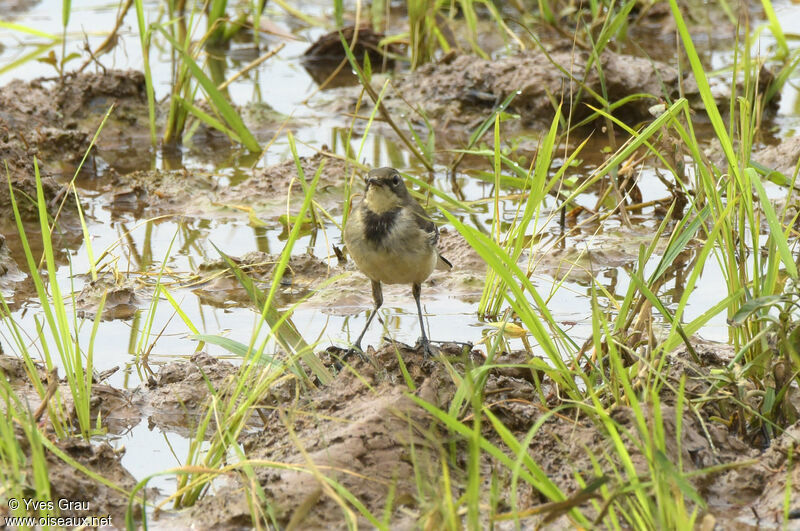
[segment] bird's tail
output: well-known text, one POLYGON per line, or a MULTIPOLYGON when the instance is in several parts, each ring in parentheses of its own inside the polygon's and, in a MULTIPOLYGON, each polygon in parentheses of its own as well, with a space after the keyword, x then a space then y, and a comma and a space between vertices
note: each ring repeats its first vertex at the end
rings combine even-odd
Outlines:
POLYGON ((453 264, 443 256, 439 255, 438 260, 436 266, 436 270, 449 271, 453 268, 453 264))

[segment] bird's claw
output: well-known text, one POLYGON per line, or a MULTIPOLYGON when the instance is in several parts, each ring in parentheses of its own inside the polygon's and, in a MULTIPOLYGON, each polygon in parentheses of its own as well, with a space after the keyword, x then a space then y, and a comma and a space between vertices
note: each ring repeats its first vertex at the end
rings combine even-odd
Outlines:
POLYGON ((415 350, 419 350, 421 348, 423 352, 424 358, 432 358, 437 354, 431 347, 430 341, 421 338, 415 346, 415 350))
POLYGON ((359 356, 361 360, 367 363, 371 363, 371 360, 361 348, 360 346, 354 345, 345 352, 343 359, 345 359, 355 354, 359 356))

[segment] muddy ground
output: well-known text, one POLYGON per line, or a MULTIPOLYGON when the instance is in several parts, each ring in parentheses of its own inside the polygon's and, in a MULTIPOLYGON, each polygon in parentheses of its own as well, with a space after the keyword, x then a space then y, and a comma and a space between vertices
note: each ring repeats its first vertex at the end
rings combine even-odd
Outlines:
MULTIPOLYGON (((415 481, 415 473, 428 478, 427 488, 437 489, 447 430, 411 399, 411 394, 442 410, 447 410, 456 390, 445 366, 402 344, 387 344, 371 354, 376 367, 354 358, 351 369, 343 369, 329 387, 308 393, 285 392, 271 409, 268 426, 245 436, 242 442, 250 458, 301 465, 306 471, 257 470, 259 480, 275 506, 275 515, 283 526, 293 520, 303 528, 341 528, 344 515, 329 492, 307 470, 315 467, 340 481, 375 514, 382 514, 389 489, 394 487, 393 529, 411 528, 419 520, 437 527, 430 507, 418 507, 413 502, 419 486, 415 481), (416 387, 413 391, 405 384, 397 361, 400 354, 416 387)), ((708 419, 706 411, 698 419, 685 410, 679 445, 675 438, 675 407, 668 405, 662 409, 668 441, 667 454, 672 462, 682 461, 685 473, 725 463, 732 466, 728 471, 697 476, 692 483, 711 502, 705 514, 724 527, 773 526, 782 521, 782 491, 791 475, 793 498, 800 496, 800 467, 788 464, 788 454, 800 435, 800 422, 764 449, 753 448, 708 419), (761 520, 753 523, 755 513, 761 520)), ((601 456, 612 444, 603 428, 589 422, 575 411, 564 410, 548 418, 533 437, 529 451, 550 479, 569 495, 581 490, 574 474, 580 473, 587 480, 595 476, 590 455, 601 456)), ((543 414, 559 402, 551 392, 549 404, 539 402, 530 369, 508 367, 490 370, 484 393, 491 410, 520 441, 543 414)), ((242 492, 243 485, 235 481, 204 500, 193 510, 191 518, 208 526, 248 525, 250 512, 242 492)), ((700 349, 711 362, 701 368, 687 361, 684 349, 671 358, 675 384, 682 371, 694 378, 726 363, 729 348, 705 345, 700 349)), ((442 352, 460 370, 466 360, 475 365, 483 363, 483 355, 476 349, 465 354, 458 345, 444 345, 442 352)), ((616 406, 610 415, 621 427, 635 432, 632 410, 616 406)), ((537 493, 521 486, 517 506, 527 509, 545 503, 537 493)), ((496 360, 498 364, 526 363, 527 354, 516 352, 496 360)), ((633 443, 629 445, 632 460, 643 474, 647 464, 633 443)), ((502 466, 487 457, 481 464, 487 478, 502 466)), ((501 449, 502 441, 486 422, 483 434, 501 449)), ((560 528, 568 522, 562 518, 552 521, 549 527, 560 528)), ((503 512, 511 510, 505 497, 496 510, 503 512)), ((460 470, 465 464, 458 459, 449 465, 460 470)), ((500 476, 499 483, 507 485, 510 478, 500 476)), ((607 463, 603 473, 613 473, 607 463)), ((471 414, 465 413, 461 420, 468 421, 471 414)), ((488 493, 490 484, 481 486, 488 493)), ((552 392, 552 383, 544 382, 552 392)))
MULTIPOLYGON (((129 171, 139 163, 118 156, 118 152, 139 153, 129 146, 147 144, 146 105, 140 73, 111 71, 105 75, 86 74, 59 81, 38 81, 28 84, 14 83, 0 90, 0 101, 9 102, 0 115, 8 130, 3 155, 9 162, 15 189, 26 194, 35 194, 30 176, 33 153, 45 160, 62 160, 61 169, 42 163, 46 184, 45 193, 54 212, 66 196, 62 183, 85 150, 102 115, 113 102, 115 108, 86 166, 95 173, 81 182, 91 185, 93 197, 116 213, 131 213, 138 217, 175 216, 256 223, 267 228, 281 228, 283 215, 296 213, 303 196, 294 160, 244 171, 246 178, 230 187, 216 173, 181 170, 129 171), (52 138, 72 138, 70 142, 56 141, 52 138)), ((565 275, 588 286, 595 267, 610 267, 634 262, 639 243, 650 238, 650 230, 633 228, 612 251, 604 247, 591 226, 584 234, 594 242, 591 248, 580 250, 558 250, 535 257, 521 256, 522 267, 533 258, 539 272, 560 278, 565 275)), ((443 254, 459 266, 449 275, 435 275, 425 288, 461 294, 465 300, 475 300, 480 294, 485 265, 457 233, 444 231, 441 243, 443 254)), ((104 289, 110 291, 104 318, 128 318, 151 298, 146 281, 106 275, 86 286, 78 298, 79 310, 91 318, 104 289)), ((422 88, 415 97, 432 105, 449 100, 451 109, 439 109, 451 130, 469 131, 453 122, 470 114, 463 109, 474 104, 465 81, 457 76, 459 56, 411 74, 415 81, 402 79, 397 84, 428 86, 419 79, 430 74, 444 95, 428 98, 422 88)), ((361 171, 331 155, 320 153, 300 159, 307 182, 322 165, 316 201, 333 216, 342 213, 341 197, 346 181, 351 183, 357 195, 362 188, 361 171)), ((308 304, 338 312, 352 313, 371 306, 370 296, 364 294, 362 276, 351 275, 314 294, 308 304)), ((471 62, 475 77, 464 78, 493 84, 496 96, 501 98, 514 77, 530 68, 532 75, 548 66, 542 62, 544 56, 528 54, 502 64, 471 62), (496 69, 497 73, 488 76, 487 69, 496 69)), ((208 303, 220 306, 234 301, 248 303, 232 275, 214 276, 208 271, 199 270, 177 280, 192 287, 208 303)), ((353 271, 352 264, 340 266, 328 256, 308 272, 309 261, 298 270, 306 277, 291 283, 299 288, 287 300, 298 300, 321 275, 327 278, 337 273, 353 271)), ((80 227, 68 207, 61 211, 62 245, 74 249, 83 242, 80 227)), ((0 285, 18 283, 20 255, 8 255, 0 250, 0 265, 9 272, 0 276, 0 285)), ((528 105, 526 116, 550 118, 552 107, 531 107, 541 93, 523 93, 517 102, 519 112, 528 105)), ((788 153, 776 152, 781 146, 772 147, 758 158, 764 165, 773 160, 782 167, 794 155, 787 143, 788 153)), ((651 65, 639 64, 643 83, 657 83, 651 65)), ((270 281, 268 271, 253 270, 264 287, 270 281)), ((626 63, 612 54, 606 67, 626 63)), ((33 205, 27 202, 23 215, 33 219, 33 205)), ((483 103, 472 109, 476 116, 487 111, 483 103)), ((276 256, 249 259, 270 264, 276 256)), ((620 71, 620 83, 630 71, 620 71)), ((628 92, 636 85, 626 80, 628 92)), ((531 85, 531 91, 544 89, 531 85)), ((435 199, 422 197, 423 203, 435 199)), ((328 236, 336 242, 337 234, 328 236)))
MULTIPOLYGON (((563 41, 544 49, 535 49, 495 59, 480 59, 468 54, 449 53, 437 61, 426 64, 409 74, 394 80, 383 103, 393 117, 411 114, 413 123, 422 132, 430 125, 437 134, 437 141, 444 147, 459 147, 464 145, 472 132, 476 130, 496 106, 514 94, 508 109, 520 118, 502 123, 503 138, 511 137, 527 130, 548 128, 558 110, 574 124, 580 123, 594 113, 591 107, 603 107, 591 94, 606 94, 610 103, 631 97, 631 101, 614 110, 614 116, 632 126, 652 119, 651 107, 664 102, 671 102, 683 95, 693 108, 702 112, 703 106, 694 77, 663 62, 604 50, 599 59, 605 79, 600 79, 592 65, 595 61, 590 53, 575 47, 573 42, 563 41), (571 95, 562 101, 554 95, 571 95)), ((727 82, 711 78, 712 92, 720 111, 725 115, 730 99, 730 87, 727 82)), ((354 101, 349 98, 338 99, 333 109, 343 112, 354 107, 354 101)), ((762 69, 759 90, 765 89, 775 76, 768 70, 762 69)), ((604 119, 596 117, 583 125, 590 130, 606 126, 604 119)), ((774 112, 779 100, 773 99, 767 106, 767 112, 774 112)), ((373 82, 375 93, 380 91, 384 80, 380 78, 373 82)), ((382 134, 393 135, 391 128, 383 126, 382 134)), ((705 114, 701 112, 695 116, 702 123, 705 114)), ((485 142, 492 143, 489 134, 485 142)))
MULTIPOLYGON (((66 510, 61 510, 59 514, 65 517, 93 516, 98 517, 110 516, 113 523, 118 527, 122 526, 128 506, 128 495, 79 471, 71 464, 65 463, 65 458, 75 462, 120 488, 129 492, 135 487, 137 482, 131 473, 122 466, 121 460, 125 450, 117 450, 105 441, 88 441, 78 438, 60 440, 51 431, 47 437, 54 442, 56 450, 45 448, 44 453, 47 464, 52 500, 66 499, 75 502, 86 502, 66 510)), ((128 407, 130 400, 127 392, 118 390, 99 381, 93 388, 92 399, 92 414, 95 419, 100 415, 109 420, 108 427, 112 433, 119 433, 140 421, 141 413, 137 410, 134 417, 128 407)), ((47 411, 39 408, 41 400, 30 382, 32 378, 38 378, 46 388, 49 381, 47 373, 42 365, 36 365, 36 375, 29 375, 21 358, 0 354, 0 376, 6 380, 19 398, 32 410, 47 411)), ((14 434, 24 452, 31 452, 31 443, 22 427, 16 425, 14 434)), ((67 411, 74 411, 66 381, 61 381, 58 387, 67 411)), ((0 515, 7 515, 8 507, 4 504, 0 509, 0 515)), ((134 511, 137 517, 141 516, 141 507, 136 507, 134 511)), ((45 412, 43 423, 48 419, 45 412)), ((155 491, 147 491, 154 495, 155 491)))
MULTIPOLYGON (((344 517, 331 489, 311 475, 312 470, 329 475, 348 488, 374 514, 383 514, 390 490, 394 504, 387 510, 393 528, 411 528, 420 521, 437 528, 435 508, 415 506, 419 487, 437 489, 444 459, 452 470, 463 470, 463 461, 448 462, 447 430, 410 397, 414 396, 446 411, 456 391, 450 372, 440 358, 427 359, 418 351, 397 342, 369 351, 373 364, 354 357, 339 371, 342 352, 334 347, 317 353, 338 374, 331 385, 310 391, 291 378, 278 385, 249 428, 239 441, 250 458, 297 465, 294 471, 259 465, 255 477, 273 504, 277 523, 308 528, 342 528, 344 517), (406 383, 397 358, 403 359, 414 385, 406 383)), ((7 161, 15 191, 34 197, 33 158, 40 160, 45 196, 52 214, 64 200, 64 226, 76 233, 65 183, 77 166, 104 114, 113 103, 115 108, 85 168, 93 193, 111 209, 147 216, 168 215, 238 220, 255 218, 269 227, 280 227, 290 193, 290 213, 302 194, 294 161, 251 170, 245 180, 228 188, 211 172, 141 170, 150 157, 146 102, 141 72, 110 72, 15 83, 0 88, 0 159, 7 161)), ((448 129, 453 140, 463 139, 515 87, 523 87, 511 106, 525 128, 550 121, 554 111, 547 94, 558 93, 571 82, 552 63, 584 70, 587 54, 557 47, 548 53, 530 52, 492 62, 454 54, 397 80, 387 103, 392 110, 419 105, 438 128, 448 129)), ((776 439, 758 444, 740 439, 710 418, 714 409, 685 412, 680 444, 665 449, 672 462, 682 461, 685 473, 726 463, 729 469, 692 477, 693 484, 710 502, 703 514, 723 527, 779 526, 787 478, 791 478, 792 499, 800 499, 800 471, 786 456, 800 437, 800 423, 776 439)), ((148 383, 124 392, 97 380, 93 412, 101 415, 113 434, 147 420, 150 425, 189 436, 208 405, 208 384, 223 392, 239 368, 199 352, 186 361, 151 366, 148 383)), ((568 495, 580 490, 575 473, 588 479, 596 475, 589 455, 602 456, 610 443, 605 430, 569 408, 548 417, 533 437, 529 451, 546 473, 568 495)), ((280 301, 287 305, 312 292, 307 304, 334 312, 356 313, 372 305, 364 277, 349 263, 303 255, 292 258, 280 301), (319 280, 345 274, 336 283, 318 291, 319 280)), ((484 390, 491 409, 519 440, 557 402, 552 382, 543 382, 548 391, 542 403, 529 368, 492 368, 484 390)), ((614 100, 641 91, 674 97, 680 85, 691 98, 695 82, 666 65, 607 52, 601 58, 614 100)), ((89 318, 97 311, 98 293, 109 292, 104 319, 128 319, 153 296, 148 283, 124 276, 102 275, 78 296, 79 311, 89 318)), ((450 275, 434 274, 423 289, 455 293, 468 300, 480 297, 486 265, 453 230, 442 232, 441 249, 458 267, 450 275)), ((251 526, 250 512, 241 479, 231 475, 184 516, 199 528, 251 526)), ((127 500, 112 489, 98 485, 48 452, 53 495, 78 500, 91 495, 93 515, 106 510, 119 523, 127 500)), ((178 280, 211 305, 250 305, 249 299, 221 262, 213 262, 178 280)), ((360 172, 335 157, 322 153, 301 159, 307 181, 324 162, 317 199, 332 215, 342 214, 341 195, 346 179, 358 186, 360 172)), ((58 444, 65 453, 129 491, 135 483, 110 445, 69 440, 58 444)), ((681 349, 672 355, 670 378, 705 376, 731 359, 724 346, 707 346, 706 365, 693 365, 681 349)), ((760 149, 753 158, 790 175, 798 158, 798 141, 760 149)), ((45 373, 29 374, 16 358, 0 357, 1 374, 36 404, 29 378, 48 379, 45 373)), ((0 290, 11 297, 25 275, 0 236, 0 290)), ((277 256, 254 252, 237 260, 263 287, 270 284, 277 256)), ((482 352, 452 344, 441 349, 458 371, 484 363, 482 352)), ((636 100, 621 115, 632 124, 645 120, 655 99, 636 100)), ((541 271, 556 276, 562 265, 587 258, 554 254, 540 260, 541 271)), ((597 250, 597 263, 626 264, 636 259, 636 239, 630 250, 612 258, 597 250)), ((523 485, 518 492, 518 508, 533 508, 545 500, 523 485)), ((617 406, 610 414, 621 425, 633 428, 631 409, 617 406)), ((201 131, 196 140, 199 151, 222 140, 212 131, 201 131)), ((546 513, 536 518, 555 528, 569 524, 562 515, 546 513)), ((505 468, 486 456, 481 464, 484 479, 505 468)), ((666 393, 663 417, 674 434, 674 405, 666 393)), ((529 363, 527 353, 505 354, 497 363, 529 363)), ((483 434, 500 448, 504 446, 487 421, 483 434)), ((0 212, 10 213, 8 193, 0 186, 0 212)), ((257 129, 265 137, 279 117, 270 116, 257 129)), ((633 462, 644 473, 645 460, 632 443, 633 462)), ((33 220, 34 206, 28 201, 19 201, 26 219, 33 220)), ((588 115, 586 106, 571 108, 575 120, 588 115)), ((498 474, 501 487, 508 489, 510 478, 498 474)), ((497 510, 511 511, 505 495, 497 510)), ((78 247, 83 236, 75 236, 66 246, 78 247)), ((611 463, 603 464, 602 471, 612 476, 611 463)), ((598 81, 590 76, 586 82, 596 90, 598 81)), ((697 397, 706 390, 689 386, 697 397)), ((469 412, 463 411, 460 418, 469 423, 469 412)))
MULTIPOLYGON (((71 194, 53 177, 70 178, 88 148, 105 112, 113 105, 113 110, 83 171, 94 177, 90 188, 106 195, 113 208, 149 216, 168 213, 198 216, 236 214, 238 206, 257 208, 260 215, 277 217, 289 191, 299 195, 300 185, 290 180, 297 175, 292 160, 270 168, 251 170, 248 178, 233 187, 221 187, 216 176, 195 171, 177 170, 136 171, 150 162, 149 131, 143 74, 110 70, 102 74, 81 74, 60 79, 41 79, 29 83, 13 82, 0 89, 0 157, 7 162, 14 188, 23 195, 35 197, 33 162, 37 158, 43 178, 44 194, 51 210, 56 212, 61 201, 71 202, 71 194)), ((476 60, 473 56, 451 54, 395 81, 386 104, 391 111, 410 105, 423 111, 434 127, 448 130, 444 138, 456 143, 475 129, 493 107, 505 99, 517 87, 522 87, 509 108, 520 115, 520 120, 509 121, 517 127, 549 124, 555 111, 548 94, 559 94, 571 84, 567 69, 581 73, 589 60, 588 54, 562 46, 546 53, 531 51, 493 61, 476 60)), ((648 109, 662 97, 676 98, 679 90, 696 105, 696 86, 690 75, 682 79, 677 70, 667 65, 606 51, 601 55, 610 101, 639 93, 656 94, 654 98, 635 99, 616 113, 631 125, 652 118, 648 109)), ((335 157, 325 157, 325 169, 321 177, 318 199, 325 205, 336 209, 341 187, 358 172, 335 157)), ((218 135, 202 128, 194 145, 198 153, 211 152, 218 135)), ((274 117, 248 123, 262 137, 268 137, 274 117)), ((306 179, 310 180, 323 155, 303 160, 306 179)), ((595 73, 585 77, 571 74, 592 90, 601 90, 595 73)), ((592 112, 582 103, 571 110, 575 122, 592 112)), ((9 210, 9 200, 6 188, 0 189, 0 210, 9 210)), ((24 214, 32 215, 35 207, 29 200, 18 199, 24 214)), ((773 156, 779 163, 791 155, 769 152, 763 158, 766 165, 773 156)), ((720 103, 727 102, 729 96, 720 83, 717 95, 720 103)), ((353 101, 346 97, 337 99, 351 106, 353 101)), ((339 89, 355 95, 355 88, 339 89)), ((580 90, 572 81, 571 92, 580 90)))
MULTIPOLYGON (((293 378, 277 383, 239 441, 250 459, 297 467, 290 470, 255 464, 256 476, 272 505, 278 525, 296 524, 305 529, 344 529, 344 515, 332 490, 314 478, 317 472, 332 478, 349 489, 373 514, 382 515, 391 489, 394 502, 388 513, 394 529, 412 528, 420 520, 436 528, 436 508, 415 505, 419 488, 437 489, 449 431, 411 398, 416 397, 446 412, 456 392, 449 370, 439 357, 430 359, 411 347, 396 342, 369 351, 370 363, 353 356, 329 386, 309 391, 293 378), (413 384, 406 383, 397 358, 402 357, 413 384)), ((699 416, 684 410, 680 438, 676 434, 674 400, 666 391, 662 413, 668 443, 666 453, 672 463, 682 462, 685 473, 726 465, 723 470, 692 476, 692 484, 710 503, 701 515, 725 528, 769 528, 781 525, 786 482, 791 478, 791 499, 800 499, 800 467, 789 463, 789 455, 800 436, 800 422, 763 448, 754 447, 709 418, 715 411, 713 405, 699 411, 699 416)), ((96 407, 102 408, 105 420, 124 429, 146 419, 150 426, 189 435, 208 407, 208 382, 223 396, 238 367, 201 353, 187 360, 159 366, 150 383, 128 392, 99 393, 96 407)), ((588 482, 597 475, 591 459, 614 454, 607 431, 569 407, 547 417, 532 439, 528 451, 551 480, 569 496, 581 491, 575 473, 588 482)), ((539 398, 525 352, 513 352, 495 360, 497 365, 524 365, 490 369, 484 392, 489 409, 521 441, 541 416, 559 404, 552 382, 542 379, 546 402, 539 398)), ((247 485, 230 475, 183 517, 199 529, 250 527, 247 485)), ((732 353, 728 347, 705 342, 695 345, 705 364, 692 364, 684 348, 669 357, 669 382, 677 386, 681 376, 688 376, 687 398, 701 397, 709 372, 727 364, 732 353)), ((114 491, 96 484, 50 455, 53 490, 75 500, 88 493, 116 518, 124 509, 124 500, 114 491)), ((129 490, 134 482, 119 464, 120 455, 105 444, 96 447, 73 439, 58 446, 83 464, 129 490)), ((482 351, 446 343, 440 351, 458 371, 485 363, 482 351)), ((636 434, 632 409, 616 406, 609 413, 621 430, 636 434)), ((481 464, 485 479, 498 470, 501 489, 509 488, 508 470, 486 454, 481 464)), ((0 368, 17 385, 26 378, 24 368, 16 358, 1 357, 0 368)), ((546 501, 522 482, 518 491, 518 508, 530 509, 546 501)), ((547 512, 530 520, 554 529, 569 525, 566 517, 547 512)), ((335 371, 343 351, 332 347, 317 354, 335 371)), ((646 473, 646 460, 630 439, 631 458, 640 473, 646 473)), ((499 448, 506 448, 488 421, 483 424, 483 435, 499 448)), ((501 513, 512 510, 506 493, 495 509, 501 513)), ((612 464, 599 459, 602 472, 613 476, 612 464)), ((453 470, 464 469, 460 458, 446 463, 453 470)), ((466 408, 458 417, 469 425, 472 413, 466 408)), ((369 527, 369 522, 358 516, 359 524, 369 527)), ((165 525, 177 523, 170 516, 165 525)), ((455 455, 465 455, 463 447, 455 455)))

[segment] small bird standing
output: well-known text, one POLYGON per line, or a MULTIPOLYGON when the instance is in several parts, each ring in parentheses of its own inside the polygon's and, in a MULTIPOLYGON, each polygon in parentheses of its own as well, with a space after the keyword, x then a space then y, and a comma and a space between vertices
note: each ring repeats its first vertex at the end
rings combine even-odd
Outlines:
POLYGON ((383 300, 381 283, 394 284, 411 284, 418 312, 422 337, 422 345, 426 354, 432 355, 423 321, 420 300, 421 284, 436 268, 447 270, 452 269, 452 264, 439 254, 437 246, 439 235, 438 228, 418 203, 410 195, 399 172, 393 168, 385 167, 371 170, 366 177, 366 188, 364 198, 352 211, 347 221, 344 232, 344 240, 351 256, 360 270, 371 280, 374 310, 354 345, 361 352, 360 343, 383 300))

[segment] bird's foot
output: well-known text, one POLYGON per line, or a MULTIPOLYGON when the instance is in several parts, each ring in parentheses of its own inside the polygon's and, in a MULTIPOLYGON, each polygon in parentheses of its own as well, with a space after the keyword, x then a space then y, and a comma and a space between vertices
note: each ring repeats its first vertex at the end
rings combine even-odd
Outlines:
POLYGON ((436 352, 431 346, 430 342, 427 338, 423 338, 419 338, 415 346, 415 350, 422 349, 424 357, 431 358, 435 356, 436 352))
POLYGON ((372 361, 361 348, 359 345, 354 345, 346 351, 342 359, 346 359, 350 357, 354 354, 358 355, 362 361, 368 363, 372 363, 372 361))

